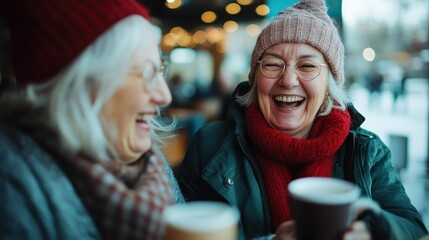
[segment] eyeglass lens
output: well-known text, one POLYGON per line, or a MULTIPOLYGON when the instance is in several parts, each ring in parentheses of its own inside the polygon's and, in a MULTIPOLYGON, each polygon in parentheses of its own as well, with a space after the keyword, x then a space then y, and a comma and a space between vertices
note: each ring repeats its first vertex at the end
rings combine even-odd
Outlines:
POLYGON ((144 81, 144 86, 147 91, 149 91, 153 90, 156 86, 158 82, 160 77, 163 77, 165 80, 168 76, 169 64, 169 60, 168 56, 163 56, 161 59, 161 65, 159 71, 157 71, 155 66, 151 63, 148 62, 143 65, 143 73, 142 77, 144 81), (161 76, 157 75, 160 74, 161 76))
POLYGON ((143 72, 142 76, 144 85, 144 88, 148 91, 153 90, 156 85, 157 79, 155 68, 153 65, 154 64, 146 63, 145 63, 142 70, 143 72))
POLYGON ((268 78, 278 78, 282 76, 287 67, 293 67, 295 72, 301 79, 306 80, 312 80, 317 77, 320 73, 321 69, 321 64, 309 60, 305 60, 299 61, 293 65, 286 65, 283 60, 276 58, 265 58, 260 61, 260 67, 264 76, 268 78))

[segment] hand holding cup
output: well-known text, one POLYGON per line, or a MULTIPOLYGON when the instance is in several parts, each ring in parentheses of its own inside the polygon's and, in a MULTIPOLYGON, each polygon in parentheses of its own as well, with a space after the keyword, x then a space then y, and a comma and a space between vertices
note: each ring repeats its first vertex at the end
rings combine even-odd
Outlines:
POLYGON ((359 212, 369 210, 378 213, 380 208, 377 203, 368 198, 360 198, 360 189, 354 184, 343 180, 331 178, 310 177, 295 180, 290 183, 288 188, 292 201, 292 212, 296 227, 296 236, 298 240, 315 239, 322 239, 331 240, 340 239, 347 228, 356 218, 359 212))

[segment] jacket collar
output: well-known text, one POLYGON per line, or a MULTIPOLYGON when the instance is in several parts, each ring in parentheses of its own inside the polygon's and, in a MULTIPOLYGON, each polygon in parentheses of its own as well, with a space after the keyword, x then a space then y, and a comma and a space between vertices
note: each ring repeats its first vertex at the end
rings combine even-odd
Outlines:
POLYGON ((357 110, 353 105, 352 103, 349 103, 347 107, 347 109, 351 117, 351 125, 350 129, 353 130, 354 130, 361 126, 365 120, 365 117, 360 113, 357 110))
POLYGON ((245 136, 246 127, 246 123, 245 116, 246 107, 242 106, 236 102, 236 99, 240 96, 244 95, 246 93, 250 90, 249 82, 247 80, 246 82, 242 82, 237 86, 232 94, 233 103, 232 104, 228 112, 227 118, 229 122, 230 121, 235 123, 235 130, 236 134, 243 136, 245 136))

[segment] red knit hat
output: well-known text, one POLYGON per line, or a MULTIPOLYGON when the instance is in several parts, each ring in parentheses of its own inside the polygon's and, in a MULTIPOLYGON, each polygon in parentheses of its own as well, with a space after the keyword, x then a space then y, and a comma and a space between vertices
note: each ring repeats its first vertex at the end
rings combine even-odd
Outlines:
POLYGON ((88 46, 96 40, 96 38, 117 22, 130 15, 136 14, 148 18, 148 10, 143 7, 135 0, 32 0, 8 0, 0 2, 0 17, 4 19, 10 28, 11 36, 11 54, 14 71, 18 85, 25 85, 29 83, 41 83, 56 75, 68 65, 88 46))

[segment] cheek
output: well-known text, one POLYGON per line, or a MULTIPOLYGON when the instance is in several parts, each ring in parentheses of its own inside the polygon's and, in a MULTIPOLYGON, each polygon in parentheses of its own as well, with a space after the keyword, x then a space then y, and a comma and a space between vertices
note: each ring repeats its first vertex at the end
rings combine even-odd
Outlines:
POLYGON ((146 104, 145 96, 143 92, 137 86, 129 88, 124 88, 117 91, 106 103, 103 107, 102 113, 108 122, 114 123, 117 125, 122 125, 130 120, 135 118, 137 113, 143 109, 142 105, 146 104))
POLYGON ((323 102, 325 98, 327 91, 327 86, 325 82, 322 81, 318 84, 312 84, 312 82, 307 82, 310 84, 307 84, 306 88, 306 92, 307 94, 313 101, 316 105, 321 105, 323 102))
POLYGON ((263 97, 267 95, 268 95, 272 88, 274 83, 271 81, 262 77, 258 70, 255 76, 255 80, 257 83, 258 96, 263 97))

